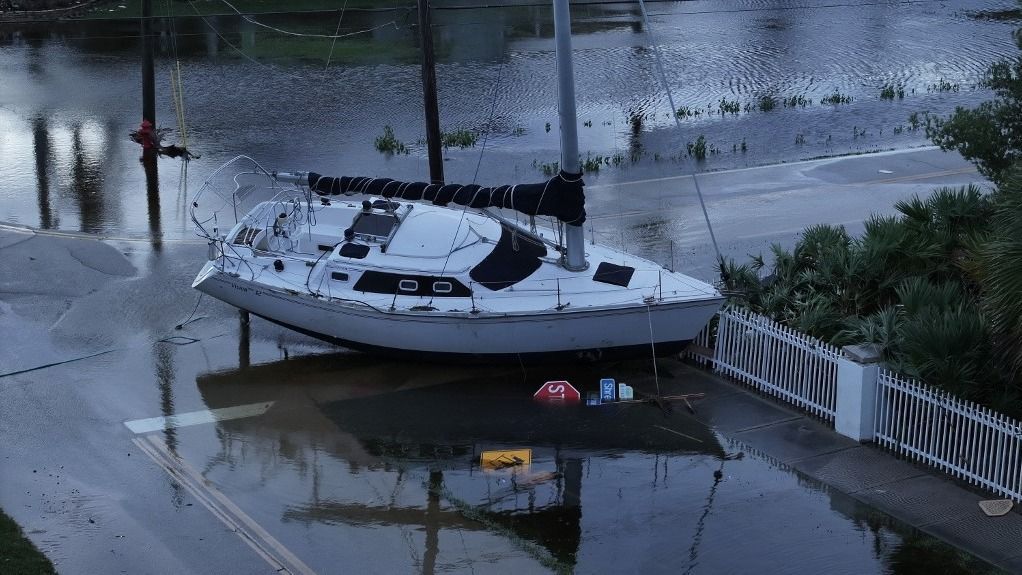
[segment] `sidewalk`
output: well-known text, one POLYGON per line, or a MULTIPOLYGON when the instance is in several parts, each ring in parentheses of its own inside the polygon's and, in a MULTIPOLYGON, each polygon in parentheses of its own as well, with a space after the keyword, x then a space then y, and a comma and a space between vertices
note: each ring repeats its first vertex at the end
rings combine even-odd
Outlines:
POLYGON ((697 418, 729 440, 736 441, 775 459, 779 464, 814 479, 974 555, 1010 573, 1022 573, 1022 516, 1017 505, 1007 516, 987 517, 978 506, 979 500, 999 498, 960 485, 940 472, 902 460, 870 444, 861 444, 839 435, 818 421, 695 366, 680 363, 674 370, 687 393, 705 393, 705 398, 694 405, 697 418))

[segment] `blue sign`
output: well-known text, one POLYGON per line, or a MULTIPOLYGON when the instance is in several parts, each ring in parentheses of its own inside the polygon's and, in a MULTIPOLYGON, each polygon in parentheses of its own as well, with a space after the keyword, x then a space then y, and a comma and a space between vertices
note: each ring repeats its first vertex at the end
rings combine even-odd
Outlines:
POLYGON ((601 402, 615 402, 616 384, 614 379, 607 378, 607 379, 600 379, 601 395, 601 402))

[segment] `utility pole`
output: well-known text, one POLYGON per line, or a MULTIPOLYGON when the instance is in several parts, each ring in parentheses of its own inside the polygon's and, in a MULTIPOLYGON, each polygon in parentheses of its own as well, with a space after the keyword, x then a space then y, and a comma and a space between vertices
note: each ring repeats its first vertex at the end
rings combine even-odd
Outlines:
POLYGON ((142 90, 143 107, 142 112, 143 120, 148 120, 153 126, 154 131, 156 126, 155 109, 155 90, 153 44, 152 39, 152 0, 142 0, 142 8, 141 31, 143 47, 142 90))
POLYGON ((422 58, 422 78, 426 124, 426 135, 431 183, 440 184, 444 183, 443 162, 441 146, 434 55, 430 11, 428 0, 417 0, 419 26, 421 38, 422 58))

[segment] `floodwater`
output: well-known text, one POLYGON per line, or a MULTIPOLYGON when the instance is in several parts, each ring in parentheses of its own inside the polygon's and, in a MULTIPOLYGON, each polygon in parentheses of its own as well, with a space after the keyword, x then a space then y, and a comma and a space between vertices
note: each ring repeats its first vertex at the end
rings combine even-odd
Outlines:
MULTIPOLYGON (((2 378, 3 477, 0 500, 64 572, 148 571, 157 557, 170 572, 256 572, 269 566, 242 542, 204 507, 209 486, 315 572, 457 572, 842 573, 981 572, 985 565, 688 417, 645 405, 541 407, 528 396, 544 380, 567 378, 589 391, 607 374, 652 386, 647 366, 490 368, 398 364, 345 353, 259 321, 237 329, 233 309, 197 298, 187 285, 204 250, 188 242, 187 201, 212 168, 242 152, 271 168, 423 179, 427 176, 414 14, 398 10, 338 13, 260 16, 258 22, 301 33, 370 32, 337 40, 295 38, 231 16, 158 20, 157 113, 160 125, 176 128, 169 69, 180 62, 188 147, 202 157, 143 168, 127 135, 141 116, 138 22, 121 19, 0 28, 0 222, 152 241, 70 245, 32 255, 46 265, 6 261, 0 321, 32 336, 6 344, 4 374, 81 355, 79 362, 2 378), (264 415, 163 430, 141 438, 127 438, 124 420, 271 402, 264 415), (529 466, 489 470, 479 464, 483 450, 531 448, 529 466), (411 149, 408 155, 383 156, 372 144, 388 124, 411 149), (154 465, 167 453, 204 479, 195 485, 154 465), (137 526, 114 541, 103 529, 108 524, 137 526), (64 482, 46 486, 36 468, 64 482), (139 539, 160 544, 136 551, 139 539)), ((610 159, 586 179, 602 185, 647 178, 925 144, 922 130, 909 128, 911 112, 941 113, 991 97, 976 85, 989 63, 1015 52, 1009 23, 974 15, 1014 7, 1012 1, 842 3, 738 1, 649 3, 676 105, 700 111, 675 128, 637 5, 580 5, 573 9, 582 154, 610 159), (761 111, 755 104, 763 95, 806 98, 814 103, 761 111), (686 156, 686 145, 702 134, 717 151, 702 161, 686 156), (880 89, 889 82, 905 88, 904 99, 881 100, 880 89), (721 99, 740 102, 738 114, 718 113, 721 99), (819 104, 836 91, 852 103, 819 104)), ((550 14, 545 6, 437 10, 434 17, 442 127, 480 132, 476 146, 446 150, 448 181, 499 183, 542 179, 542 165, 558 159, 550 14)), ((674 240, 675 224, 650 213, 646 225, 600 231, 649 253, 674 240)), ((590 192, 597 214, 622 207, 605 185, 590 192)), ((664 393, 688 393, 691 380, 660 373, 664 393)), ((30 248, 4 243, 5 254, 30 248)))
MULTIPOLYGON (((187 145, 202 157, 188 164, 166 160, 149 175, 137 164, 138 148, 126 138, 140 119, 140 44, 136 19, 0 27, 0 220, 32 226, 118 235, 188 237, 187 198, 213 168, 241 152, 272 168, 427 179, 415 14, 403 10, 259 16, 254 23, 230 16, 157 20, 157 119, 160 126, 175 129, 168 141, 181 142, 172 94, 171 71, 180 65, 187 145), (379 153, 373 143, 389 124, 411 152, 392 156, 379 153), (336 40, 286 35, 276 30, 306 34, 355 34, 336 40)), ((1014 7, 1012 0, 843 3, 745 0, 649 3, 650 16, 676 106, 696 111, 676 129, 667 98, 659 83, 650 38, 636 4, 579 5, 573 11, 581 155, 603 162, 586 176, 590 185, 884 149, 913 147, 927 143, 922 127, 913 128, 908 116, 928 111, 938 115, 991 98, 990 92, 977 86, 989 64, 1016 51, 1010 35, 1016 23, 979 16, 1014 7), (705 161, 689 156, 686 147, 703 134, 709 150, 705 161), (881 89, 888 84, 904 90, 904 98, 880 99, 881 89), (758 102, 763 95, 776 98, 776 108, 761 112, 758 102), (739 105, 739 113, 721 112, 722 100, 739 105), (851 103, 821 104, 836 92, 851 103), (803 98, 807 105, 783 106, 782 99, 803 98)), ((499 184, 543 179, 543 166, 559 160, 551 17, 545 5, 475 9, 437 9, 434 17, 441 124, 443 131, 469 130, 480 135, 474 147, 446 151, 445 173, 447 181, 499 184)), ((622 207, 613 187, 590 190, 594 210, 612 211, 622 207)), ((641 252, 655 240, 636 230, 603 229, 606 238, 626 237, 641 252)))

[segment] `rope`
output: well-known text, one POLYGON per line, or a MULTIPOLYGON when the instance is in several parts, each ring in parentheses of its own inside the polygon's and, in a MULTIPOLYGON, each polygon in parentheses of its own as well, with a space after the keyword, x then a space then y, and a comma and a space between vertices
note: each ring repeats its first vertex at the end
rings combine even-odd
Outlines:
MULTIPOLYGON (((682 127, 680 118, 674 113, 676 109, 671 91, 667 80, 662 61, 661 53, 652 28, 649 21, 645 5, 644 0, 638 0, 642 14, 645 27, 650 39, 651 46, 655 55, 656 64, 660 79, 668 98, 671 110, 671 115, 674 119, 677 127, 680 131, 682 127)), ((719 248, 698 182, 695 172, 693 172, 692 177, 696 191, 708 229, 718 262, 722 260, 719 248)))
POLYGON ((647 314, 649 327, 651 348, 652 360, 656 387, 657 389, 657 397, 660 398, 661 394, 659 383, 658 369, 656 361, 656 357, 653 331, 651 313, 651 306, 647 304, 647 314))

